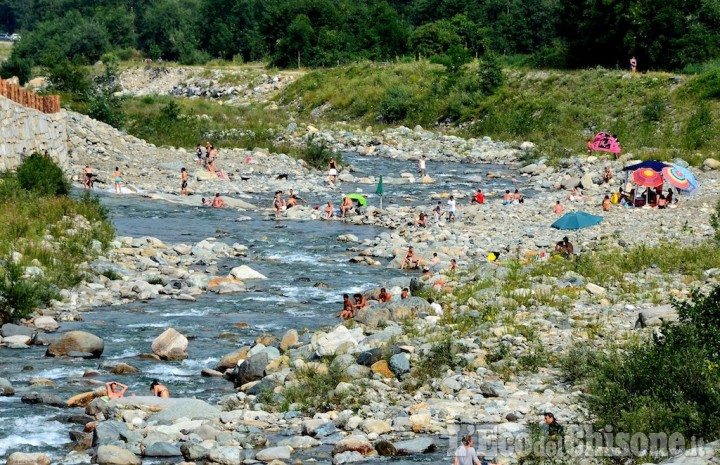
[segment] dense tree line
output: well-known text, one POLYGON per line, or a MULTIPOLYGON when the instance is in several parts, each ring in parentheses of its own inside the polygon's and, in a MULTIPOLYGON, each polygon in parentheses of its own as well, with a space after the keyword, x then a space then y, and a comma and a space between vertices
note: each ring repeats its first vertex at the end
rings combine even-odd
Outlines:
POLYGON ((309 66, 328 66, 360 59, 389 60, 397 57, 438 56, 459 45, 476 57, 488 49, 503 55, 526 54, 530 64, 549 67, 626 66, 630 55, 637 56, 641 69, 675 69, 720 56, 720 3, 716 0, 668 0, 660 4, 638 0, 183 0, 0 0, 0 31, 23 33, 4 74, 24 66, 51 63, 61 59, 91 63, 109 52, 126 59, 139 51, 141 55, 192 64, 215 58, 251 60, 267 60, 280 67, 309 66))

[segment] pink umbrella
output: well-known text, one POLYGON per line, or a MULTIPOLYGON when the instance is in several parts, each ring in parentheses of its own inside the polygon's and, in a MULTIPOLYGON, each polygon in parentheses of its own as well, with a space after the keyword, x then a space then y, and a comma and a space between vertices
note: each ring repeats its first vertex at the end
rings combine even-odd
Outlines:
POLYGON ((659 186, 663 184, 663 178, 661 174, 654 170, 650 168, 641 168, 634 171, 632 175, 633 181, 637 184, 641 186, 648 187, 655 187, 659 186))

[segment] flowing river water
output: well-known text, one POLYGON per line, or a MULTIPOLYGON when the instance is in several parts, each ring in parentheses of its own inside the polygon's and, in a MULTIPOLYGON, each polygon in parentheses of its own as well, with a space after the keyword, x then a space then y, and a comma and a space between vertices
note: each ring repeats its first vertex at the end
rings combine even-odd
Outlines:
MULTIPOLYGON (((280 336, 288 329, 312 329, 337 323, 335 316, 341 308, 342 294, 363 291, 386 283, 394 278, 411 276, 408 272, 351 264, 348 245, 336 242, 337 235, 351 233, 361 239, 374 237, 384 231, 375 227, 350 225, 340 221, 318 222, 267 221, 259 213, 250 213, 251 220, 237 221, 241 215, 236 211, 181 206, 134 196, 101 195, 102 203, 109 208, 118 236, 153 236, 167 243, 194 243, 211 236, 231 244, 237 242, 249 247, 248 256, 221 260, 218 265, 218 276, 245 263, 270 279, 251 283, 249 292, 219 295, 209 293, 198 296, 196 302, 158 299, 126 305, 96 308, 83 313, 84 322, 63 322, 59 331, 84 330, 100 336, 106 343, 101 361, 64 358, 46 358, 44 346, 15 351, 0 346, 0 376, 10 380, 18 393, 12 397, 0 397, 0 464, 14 451, 45 452, 56 461, 66 454, 71 446, 69 431, 83 429, 66 421, 69 415, 81 413, 81 409, 66 409, 20 403, 21 394, 44 389, 65 399, 77 393, 95 389, 100 379, 82 377, 87 369, 97 370, 103 360, 121 360, 140 369, 139 375, 120 375, 117 379, 139 395, 150 395, 149 384, 155 377, 168 387, 174 397, 195 397, 212 403, 234 391, 232 383, 220 378, 200 377, 201 368, 213 368, 222 356, 252 342, 260 335, 273 334, 280 336), (156 362, 138 356, 150 352, 151 342, 169 326, 190 337, 189 358, 180 362, 156 362), (52 387, 28 387, 29 380, 46 378, 56 384, 52 387), (329 287, 314 287, 317 282, 327 283, 329 287)), ((457 190, 470 194, 478 187, 488 191, 512 188, 518 178, 485 180, 483 175, 490 170, 510 176, 511 170, 497 166, 428 162, 429 174, 437 177, 438 183, 430 185, 385 185, 385 205, 425 202, 430 209, 429 193, 457 190)), ((345 155, 345 159, 366 174, 398 176, 400 172, 415 172, 416 165, 412 162, 345 155)), ((329 446, 297 454, 298 458, 318 457, 319 463, 330 463, 329 446)), ((411 460, 393 459, 396 464, 443 461, 443 453, 438 453, 411 460)), ((346 192, 374 192, 375 185, 342 185, 346 192)), ((250 200, 260 206, 270 205, 272 193, 250 200)), ((328 199, 307 197, 308 203, 321 204, 328 199)), ((369 204, 378 205, 377 198, 369 197, 369 204)))

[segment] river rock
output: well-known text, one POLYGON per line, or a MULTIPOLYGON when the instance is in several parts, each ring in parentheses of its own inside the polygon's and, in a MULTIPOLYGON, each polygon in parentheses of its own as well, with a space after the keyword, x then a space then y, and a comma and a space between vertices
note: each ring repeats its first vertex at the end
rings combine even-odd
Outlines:
POLYGON ((706 158, 703 162, 703 168, 706 170, 720 170, 720 160, 718 160, 711 158, 706 158))
POLYGON ((374 450, 372 445, 368 439, 363 436, 357 435, 350 435, 340 440, 334 447, 332 453, 334 455, 340 454, 344 452, 351 451, 357 452, 363 455, 366 455, 370 453, 374 450))
POLYGON ((10 455, 7 460, 6 465, 50 465, 51 461, 49 457, 42 453, 31 453, 15 452, 10 455))
POLYGON ((604 295, 608 292, 605 288, 595 284, 591 283, 587 283, 585 287, 586 290, 590 293, 596 295, 604 295))
POLYGON ((252 356, 236 367, 233 377, 235 381, 235 386, 238 387, 250 382, 262 379, 265 374, 265 368, 269 362, 269 357, 267 352, 261 352, 252 356))
POLYGON ((380 360, 372 364, 370 368, 372 373, 377 374, 385 378, 391 378, 394 376, 392 371, 390 369, 386 360, 380 360))
POLYGON ((54 406, 59 407, 67 407, 66 403, 56 395, 48 393, 31 392, 22 396, 21 401, 22 403, 33 404, 42 404, 54 406))
POLYGON ((182 456, 182 453, 180 449, 174 445, 166 442, 155 442, 144 448, 143 455, 147 457, 169 457, 182 456))
POLYGON ((378 435, 384 434, 392 431, 392 427, 388 423, 383 420, 377 419, 366 419, 360 426, 361 430, 368 434, 374 433, 378 435))
POLYGON ((29 336, 23 335, 15 335, 13 336, 4 337, 2 341, 4 345, 30 345, 33 339, 29 336))
POLYGON ((12 385, 8 380, 4 378, 0 378, 0 396, 12 396, 16 393, 12 385))
POLYGON ((240 448, 232 446, 223 446, 214 448, 209 452, 208 457, 210 462, 222 465, 240 465, 243 461, 243 457, 241 457, 240 448))
POLYGON ((299 340, 298 332, 294 329, 290 329, 284 334, 280 343, 280 350, 285 351, 294 346, 298 344, 299 340))
POLYGON ((305 449, 319 446, 321 443, 320 441, 314 438, 307 436, 294 436, 282 440, 277 443, 278 446, 288 446, 294 449, 305 449))
POLYGON ((128 425, 122 422, 109 420, 100 422, 96 425, 93 434, 93 446, 104 445, 114 443, 122 440, 123 436, 127 434, 129 431, 128 425))
POLYGON ((248 280, 262 279, 267 279, 267 277, 256 271, 246 265, 242 265, 231 270, 230 276, 236 279, 243 281, 248 280))
POLYGON ((235 368, 241 360, 245 360, 250 349, 249 347, 243 347, 241 349, 226 355, 217 363, 216 369, 222 371, 235 368))
MULTIPOLYGON (((317 356, 323 356, 334 355, 338 349, 344 346, 355 346, 358 344, 358 340, 353 333, 344 326, 340 325, 331 332, 326 334, 321 334, 317 339, 315 344, 317 356)), ((360 336, 362 332, 360 328, 360 336)))
POLYGON ((397 451, 395 447, 391 442, 384 440, 380 440, 375 443, 375 449, 380 456, 384 456, 391 457, 397 455, 397 451))
POLYGON ((36 331, 32 328, 25 326, 17 325, 10 323, 5 323, 0 329, 0 334, 3 338, 20 335, 27 336, 31 338, 35 335, 36 331))
POLYGON ((423 312, 428 314, 430 310, 430 306, 427 301, 419 297, 409 297, 407 298, 394 300, 386 304, 390 312, 390 318, 395 321, 400 321, 409 318, 414 318, 417 314, 423 312))
POLYGON ((347 451, 333 456, 333 465, 340 465, 348 463, 353 463, 365 461, 365 457, 361 453, 353 451, 347 451))
POLYGON ((100 465, 141 465, 141 460, 134 454, 128 450, 114 445, 101 445, 97 450, 95 455, 93 456, 92 463, 100 465))
POLYGON ((38 316, 33 321, 33 325, 37 328, 46 331, 54 331, 58 329, 59 325, 57 321, 53 318, 49 316, 38 316))
POLYGON ((355 320, 371 328, 377 327, 379 323, 389 320, 391 316, 390 309, 388 309, 386 305, 378 304, 372 304, 359 310, 355 318, 355 320))
POLYGON ((176 361, 185 359, 189 355, 187 354, 188 342, 187 338, 173 328, 169 328, 165 331, 152 342, 151 350, 163 360, 176 361))
POLYGON ((90 333, 82 331, 71 331, 61 335, 58 339, 52 342, 48 347, 46 352, 46 356, 58 357, 61 356, 68 356, 78 354, 87 354, 86 356, 90 358, 98 358, 102 355, 104 348, 104 343, 102 339, 90 333))
POLYGON ((390 368, 395 375, 400 375, 409 372, 410 368, 410 356, 405 353, 394 354, 390 359, 390 368))
POLYGON ((293 448, 289 446, 277 446, 264 449, 260 451, 256 454, 255 459, 265 462, 269 462, 273 460, 286 460, 290 459, 293 448))
MULTIPOLYGON (((163 399, 159 402, 155 401, 154 398, 142 398, 138 397, 135 399, 142 399, 147 404, 151 400, 157 405, 168 405, 165 409, 149 417, 147 421, 155 421, 162 424, 175 422, 179 419, 184 418, 191 420, 210 420, 220 416, 220 412, 218 408, 198 399, 183 398, 169 399, 163 399)), ((125 404, 131 404, 126 401, 125 404)))
POLYGON ((432 438, 426 437, 421 437, 397 442, 394 445, 397 450, 400 454, 415 454, 432 452, 437 448, 433 442, 432 438))

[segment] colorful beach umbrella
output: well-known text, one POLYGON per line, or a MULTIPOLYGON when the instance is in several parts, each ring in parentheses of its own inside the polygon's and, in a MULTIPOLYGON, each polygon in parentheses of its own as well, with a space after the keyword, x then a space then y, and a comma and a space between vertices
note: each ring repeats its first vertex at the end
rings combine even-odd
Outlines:
POLYGON ((656 187, 663 184, 663 178, 660 172, 654 170, 650 168, 641 168, 634 171, 632 175, 632 178, 635 183, 641 186, 648 187, 656 187))
POLYGON ((685 191, 694 191, 698 186, 697 180, 689 170, 678 165, 671 165, 673 166, 663 168, 662 173, 665 180, 667 182, 673 186, 685 191))

